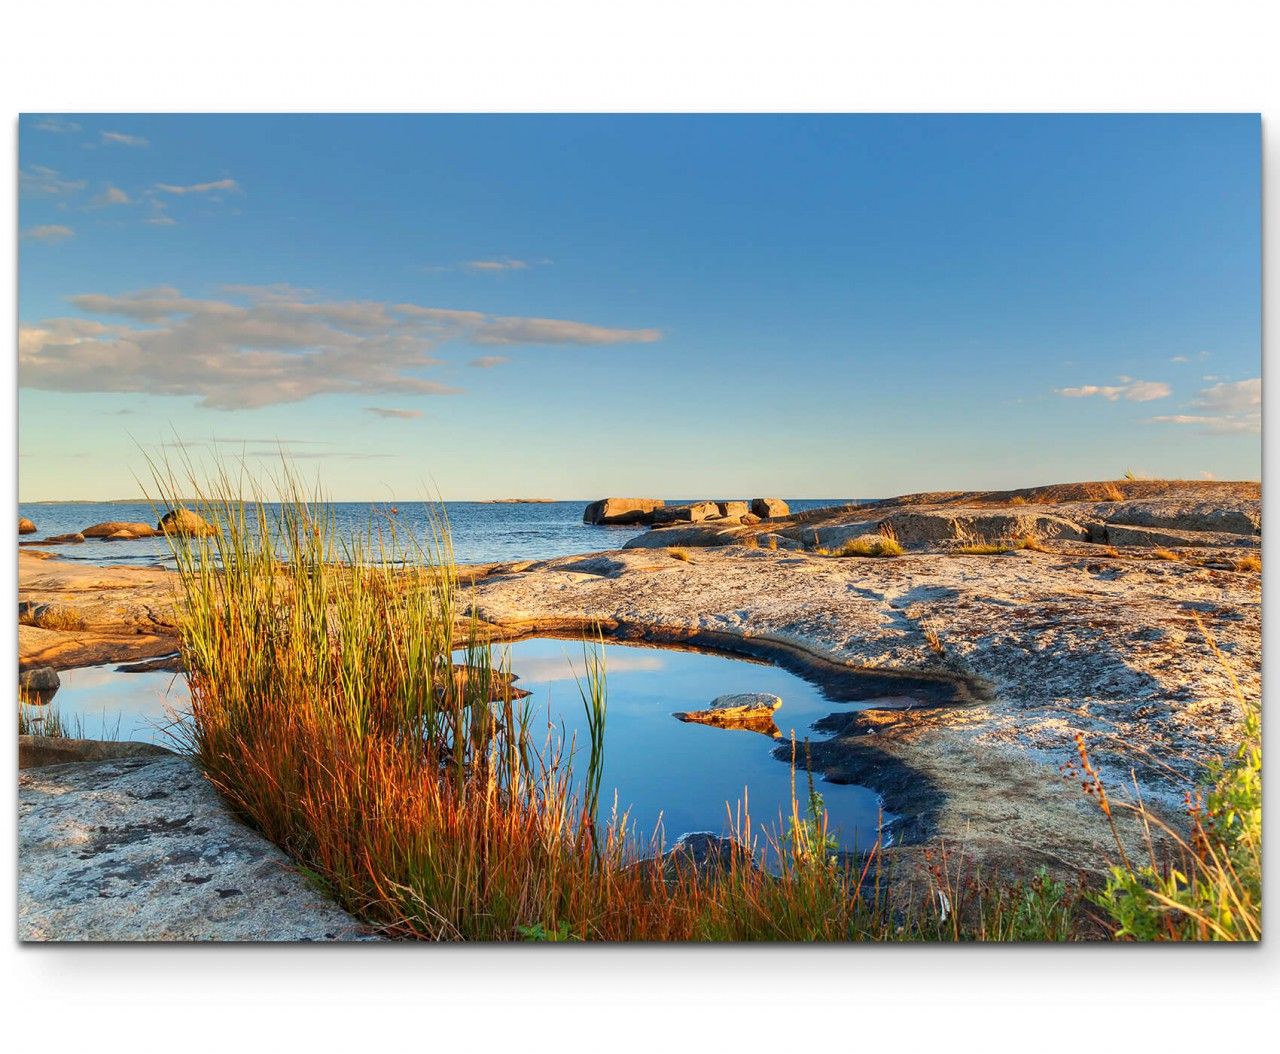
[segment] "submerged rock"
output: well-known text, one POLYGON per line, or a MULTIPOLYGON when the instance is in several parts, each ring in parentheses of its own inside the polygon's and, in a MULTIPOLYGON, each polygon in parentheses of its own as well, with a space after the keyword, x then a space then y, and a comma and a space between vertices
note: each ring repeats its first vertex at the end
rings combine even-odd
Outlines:
POLYGON ((36 533, 38 529, 34 522, 24 517, 19 517, 18 522, 18 534, 21 535, 36 533))
POLYGON ((588 505, 583 515, 583 522, 587 524, 604 525, 617 525, 644 524, 652 522, 652 512, 665 506, 664 500, 651 498, 625 498, 611 497, 596 501, 588 505))
MULTIPOLYGON (((502 702, 508 699, 515 700, 529 697, 532 693, 514 686, 514 682, 519 676, 496 669, 488 670, 490 681, 490 702, 502 702)), ((464 664, 453 664, 452 671, 456 691, 463 695, 471 677, 481 677, 484 671, 464 664)))
POLYGON ((783 703, 779 697, 766 693, 739 693, 723 695, 714 699, 707 709, 693 712, 677 712, 673 716, 682 721, 709 725, 722 728, 743 729, 761 733, 779 739, 781 734, 774 723, 773 714, 783 703))

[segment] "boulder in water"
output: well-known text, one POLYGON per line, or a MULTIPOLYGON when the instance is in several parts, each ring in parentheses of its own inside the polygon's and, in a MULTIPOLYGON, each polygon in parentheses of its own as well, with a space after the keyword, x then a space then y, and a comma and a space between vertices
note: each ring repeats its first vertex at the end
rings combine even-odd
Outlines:
POLYGON ((218 528, 208 522, 198 514, 188 509, 180 507, 166 513, 161 519, 157 527, 158 532, 168 535, 183 536, 207 536, 219 533, 218 528))
POLYGON ((122 534, 131 538, 148 538, 156 535, 158 531, 147 523, 118 521, 106 521, 86 528, 80 532, 85 538, 104 538, 114 540, 121 540, 118 536, 122 534))
POLYGON ((649 498, 627 498, 609 497, 589 504, 583 514, 583 522, 588 524, 603 525, 623 525, 651 523, 654 510, 662 508, 665 504, 664 500, 649 498))

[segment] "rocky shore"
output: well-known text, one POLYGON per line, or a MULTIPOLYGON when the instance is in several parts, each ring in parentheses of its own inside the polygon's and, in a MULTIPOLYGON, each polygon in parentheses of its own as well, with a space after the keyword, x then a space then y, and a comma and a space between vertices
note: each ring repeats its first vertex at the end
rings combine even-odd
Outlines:
MULTIPOLYGON (((1231 747, 1239 715, 1228 674, 1208 643, 1211 636, 1247 693, 1259 694, 1261 655, 1260 495, 1258 484, 1122 481, 1001 492, 936 493, 734 524, 687 521, 649 529, 620 551, 468 568, 468 604, 497 639, 582 632, 598 625, 611 639, 709 648, 778 662, 824 685, 833 711, 810 736, 813 767, 826 779, 867 785, 882 794, 903 863, 917 863, 923 845, 963 849, 982 869, 1023 873, 1041 864, 1060 874, 1099 873, 1115 848, 1094 804, 1063 771, 1081 734, 1112 788, 1135 787, 1148 802, 1176 816, 1185 784, 1231 747), (865 556, 867 539, 893 539, 902 556, 865 556), (877 699, 871 710, 846 704, 877 699)), ((72 607, 83 617, 78 630, 20 626, 20 663, 59 667, 160 656, 174 649, 173 575, 159 570, 85 567, 23 551, 19 559, 21 601, 72 607)))

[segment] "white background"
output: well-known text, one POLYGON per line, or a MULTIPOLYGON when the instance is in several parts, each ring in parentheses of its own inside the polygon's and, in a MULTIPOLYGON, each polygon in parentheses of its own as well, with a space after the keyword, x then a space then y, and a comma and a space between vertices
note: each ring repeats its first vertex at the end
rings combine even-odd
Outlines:
MULTIPOLYGON (((572 2, 336 3, 19 0, 3 14, 4 193, 16 203, 16 113, 74 111, 770 110, 775 111, 1262 111, 1266 126, 1280 111, 1275 3, 1218 1, 932 2, 572 2)), ((459 947, 22 947, 9 943, 4 954, 5 1022, 19 1049, 178 1050, 418 1047, 659 1047, 855 1049, 882 1041, 904 1049, 1069 1050, 1252 1048, 1275 1031, 1280 976, 1274 935, 1263 949, 1116 947, 465 948, 459 947)), ((13 722, 5 733, 4 817, 14 816, 13 722)), ((0 471, 14 472, 16 427, 1 429, 0 471)), ((5 878, 15 874, 13 827, 5 824, 5 878)), ((1276 190, 1274 141, 1265 146, 1267 192, 1276 190)), ((13 941, 13 884, 4 896, 5 934, 13 941)), ((15 597, 13 562, 4 562, 1 596, 15 597)), ((9 246, 17 246, 13 206, 2 215, 9 246)), ((9 290, 16 289, 15 255, 5 256, 9 290)), ((1277 304, 1274 271, 1265 282, 1267 306, 1277 304)), ((15 331, 14 300, 5 297, 7 332, 15 331)), ((1275 209, 1266 223, 1266 245, 1275 246, 1275 209)), ((2 640, 10 670, 14 665, 13 634, 2 640)))

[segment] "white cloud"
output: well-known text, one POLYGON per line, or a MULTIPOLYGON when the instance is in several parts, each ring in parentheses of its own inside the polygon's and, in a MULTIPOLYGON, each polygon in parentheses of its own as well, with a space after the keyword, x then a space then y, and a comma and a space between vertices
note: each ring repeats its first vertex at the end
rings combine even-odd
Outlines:
POLYGON ((488 369, 510 362, 508 357, 496 355, 489 356, 484 356, 471 360, 468 365, 475 368, 484 369, 488 369))
POLYGON ((1241 381, 1219 383, 1200 391, 1192 401, 1192 407, 1203 412, 1194 414, 1163 415, 1151 418, 1150 422, 1199 427, 1205 434, 1227 434, 1258 433, 1261 429, 1261 412, 1262 388, 1261 377, 1241 381))
POLYGON ((1090 385, 1056 389, 1058 395, 1069 398, 1101 397, 1111 402, 1123 398, 1129 401, 1144 402, 1167 397, 1173 392, 1166 382, 1136 380, 1122 376, 1120 385, 1108 386, 1090 385))
POLYGON ((384 418, 397 419, 415 419, 423 416, 423 412, 419 410, 378 407, 370 406, 365 408, 367 412, 371 413, 384 418))
POLYGON ((466 262, 463 267, 468 270, 478 272, 487 272, 491 273, 508 271, 525 270, 531 266, 527 261, 509 258, 499 259, 479 259, 466 262))
POLYGON ((159 183, 155 185, 155 189, 164 193, 175 195, 202 194, 221 191, 241 193, 242 189, 235 179, 227 178, 225 179, 188 185, 179 185, 159 183))
POLYGON ((449 340, 480 344, 570 344, 604 346, 660 339, 657 329, 624 330, 567 320, 494 316, 482 313, 373 301, 325 301, 285 287, 234 287, 242 301, 186 298, 176 289, 164 287, 120 295, 82 294, 68 298, 86 317, 55 318, 19 327, 19 379, 24 387, 67 392, 124 392, 197 397, 203 406, 227 409, 252 408, 342 393, 450 395, 459 391, 424 374, 440 362, 431 353, 434 347, 449 340))
POLYGON ((49 243, 55 243, 67 240, 74 236, 74 230, 68 226, 60 225, 43 225, 30 228, 23 232, 22 237, 28 239, 49 243))
POLYGON ((30 166, 20 172, 20 188, 23 193, 56 196, 69 194, 84 189, 87 184, 84 180, 66 180, 56 170, 43 166, 30 166))
POLYGON ((77 133, 82 130, 80 124, 54 117, 49 117, 36 122, 33 126, 36 130, 57 134, 68 134, 77 133))
POLYGON ((1255 410, 1261 407, 1262 393, 1261 377, 1234 382, 1222 382, 1201 391, 1193 402, 1197 406, 1213 412, 1236 414, 1255 410))
POLYGON ((133 147, 144 147, 149 146, 149 141, 143 137, 112 131, 103 131, 100 136, 104 144, 121 145, 133 147))
POLYGON ((132 200, 125 191, 117 187, 110 185, 101 193, 93 198, 92 205, 99 207, 105 207, 116 205, 132 204, 132 200))

